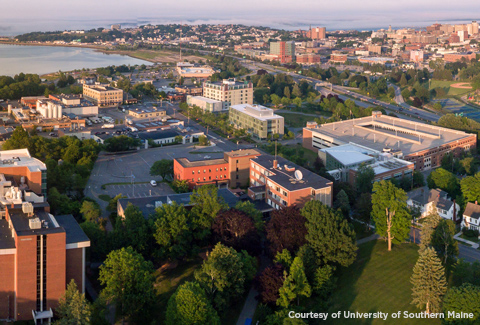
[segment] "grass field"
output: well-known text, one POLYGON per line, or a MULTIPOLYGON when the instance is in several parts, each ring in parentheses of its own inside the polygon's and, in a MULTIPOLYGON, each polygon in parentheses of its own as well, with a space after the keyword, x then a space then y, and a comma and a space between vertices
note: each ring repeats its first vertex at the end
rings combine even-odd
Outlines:
POLYGON ((472 92, 472 89, 453 88, 449 85, 460 83, 462 82, 457 81, 451 81, 435 80, 431 80, 430 85, 430 90, 432 89, 439 88, 443 88, 448 96, 454 96, 463 95, 467 93, 472 92))
MULTIPOLYGON (((418 257, 418 245, 408 244, 395 245, 391 252, 387 252, 387 244, 382 240, 368 242, 359 246, 358 256, 354 264, 343 271, 338 280, 338 288, 332 296, 332 306, 328 312, 348 311, 364 313, 381 311, 389 314, 400 311, 421 312, 411 302, 411 288, 410 279, 413 269, 418 257)), ((386 324, 440 324, 440 321, 431 319, 400 319, 392 321, 390 317, 386 324)), ((342 319, 341 324, 385 324, 384 320, 374 319, 342 319)), ((333 324, 338 324, 338 320, 329 321, 333 324)))
POLYGON ((289 127, 304 127, 306 126, 306 122, 311 121, 313 121, 315 117, 311 116, 307 116, 293 113, 275 113, 277 114, 284 117, 284 120, 285 124, 289 127))

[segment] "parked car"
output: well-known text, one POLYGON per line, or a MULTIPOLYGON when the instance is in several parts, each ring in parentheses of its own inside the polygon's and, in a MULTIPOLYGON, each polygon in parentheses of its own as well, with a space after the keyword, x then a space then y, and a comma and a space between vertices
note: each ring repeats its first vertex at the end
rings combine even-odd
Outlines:
POLYGON ((157 186, 157 182, 155 180, 151 180, 150 183, 152 187, 153 185, 153 187, 157 186))
POLYGON ((52 132, 49 134, 51 137, 58 137, 58 135, 56 133, 52 132))

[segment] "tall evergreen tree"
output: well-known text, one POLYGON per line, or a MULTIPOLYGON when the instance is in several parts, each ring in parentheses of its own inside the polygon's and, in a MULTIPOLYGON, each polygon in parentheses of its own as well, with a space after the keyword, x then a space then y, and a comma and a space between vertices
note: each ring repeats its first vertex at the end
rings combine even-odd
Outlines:
POLYGON ((293 261, 288 276, 286 276, 283 286, 279 290, 279 298, 277 301, 277 305, 288 308, 291 302, 295 299, 297 299, 297 305, 299 305, 299 300, 300 296, 310 297, 311 293, 311 288, 308 282, 306 277, 303 263, 301 257, 296 257, 293 261))
POLYGON ((70 283, 68 284, 67 289, 62 297, 60 298, 59 303, 57 310, 59 316, 59 320, 54 324, 63 325, 86 325, 90 324, 92 308, 90 304, 85 297, 85 295, 80 293, 74 280, 72 279, 70 283))
POLYGON ((443 298, 447 290, 447 284, 445 276, 445 271, 440 260, 437 256, 435 250, 432 248, 427 248, 421 252, 413 271, 413 275, 411 277, 413 303, 419 308, 425 308, 427 313, 434 312, 440 312, 443 298))
POLYGON ((422 250, 430 246, 431 245, 432 235, 433 234, 441 219, 436 210, 436 206, 434 204, 430 209, 422 225, 421 232, 420 250, 422 250))
POLYGON ((431 245, 442 259, 444 264, 448 261, 452 261, 458 255, 459 251, 458 247, 458 243, 453 237, 455 234, 455 225, 452 220, 448 220, 442 219, 437 226, 435 230, 432 235, 431 245))
POLYGON ((396 187, 390 182, 384 180, 375 183, 373 187, 374 194, 372 196, 372 218, 375 224, 377 234, 387 238, 388 245, 388 249, 390 252, 392 243, 400 243, 407 239, 410 231, 410 221, 406 203, 407 199, 407 195, 403 190, 396 187))
POLYGON ((468 283, 466 283, 459 287, 454 287, 450 288, 445 296, 443 304, 443 310, 446 316, 444 323, 449 324, 478 324, 478 320, 480 319, 480 287, 468 283), (448 316, 451 311, 457 313, 461 312, 474 314, 473 318, 461 320, 457 318, 448 316))

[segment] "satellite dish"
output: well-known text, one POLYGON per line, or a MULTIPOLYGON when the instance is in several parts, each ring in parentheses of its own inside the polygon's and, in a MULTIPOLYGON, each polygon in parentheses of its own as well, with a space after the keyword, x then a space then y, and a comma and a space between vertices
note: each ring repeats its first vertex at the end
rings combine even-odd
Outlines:
POLYGON ((302 180, 303 176, 302 172, 300 170, 296 170, 294 174, 296 179, 298 180, 302 180))

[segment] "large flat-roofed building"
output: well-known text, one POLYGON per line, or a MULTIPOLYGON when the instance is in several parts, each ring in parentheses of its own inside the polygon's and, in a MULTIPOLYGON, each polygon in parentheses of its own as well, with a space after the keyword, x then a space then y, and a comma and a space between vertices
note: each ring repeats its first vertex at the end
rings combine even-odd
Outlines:
POLYGON ((295 61, 295 42, 293 41, 284 42, 286 41, 281 41, 279 42, 271 42, 270 45, 270 55, 276 56, 277 60, 281 63, 289 63, 295 61))
POLYGON ((377 111, 372 113, 372 116, 331 123, 320 125, 314 122, 307 123, 307 127, 303 129, 303 146, 308 149, 316 151, 322 149, 353 143, 376 151, 390 153, 393 157, 405 160, 415 164, 415 170, 424 170, 440 166, 443 156, 448 153, 453 153, 455 157, 459 157, 462 152, 476 148, 476 135, 450 129, 384 115, 377 111))
POLYGON ((184 78, 192 78, 205 79, 209 77, 215 73, 215 70, 209 66, 203 65, 205 66, 196 66, 193 64, 188 63, 184 62, 179 62, 181 63, 177 63, 177 71, 180 76, 184 78))
POLYGON ((186 180, 189 184, 190 189, 207 184, 214 184, 221 187, 222 185, 232 187, 242 187, 248 185, 250 165, 249 160, 261 154, 257 150, 251 149, 245 150, 238 150, 224 153, 224 159, 212 159, 195 161, 191 161, 186 158, 178 158, 174 159, 174 180, 186 180))
POLYGON ((94 101, 98 106, 117 105, 123 103, 123 90, 105 85, 91 85, 83 84, 83 95, 86 99, 94 101))
POLYGON ((314 28, 309 28, 311 29, 307 32, 306 36, 312 39, 313 40, 321 40, 326 38, 326 27, 318 27, 314 28))
POLYGON ((332 194, 333 182, 301 167, 281 157, 276 157, 264 154, 251 159, 250 172, 250 186, 248 190, 249 197, 253 200, 263 200, 275 209, 279 209, 293 205, 301 207, 310 200, 317 200, 328 206, 332 206, 332 194))
POLYGON ((240 82, 235 79, 226 79, 220 82, 205 82, 203 89, 203 97, 215 100, 222 101, 223 105, 222 109, 228 111, 231 105, 248 104, 253 104, 253 84, 250 82, 240 82))
POLYGON ((35 319, 47 321, 53 317, 52 308, 56 307, 67 286, 72 278, 82 293, 85 287, 85 248, 90 246, 90 242, 72 215, 53 216, 46 200, 46 165, 31 156, 27 149, 0 151, 0 268, 2 273, 0 283, 0 319, 14 321, 35 319))
POLYGON ((224 105, 222 101, 209 98, 201 96, 195 96, 187 95, 186 103, 190 106, 196 106, 200 108, 204 111, 207 111, 215 113, 224 111, 223 107, 224 105))
POLYGON ((471 60, 476 58, 476 53, 472 52, 467 52, 465 53, 451 53, 445 54, 443 59, 444 59, 445 62, 455 62, 460 61, 463 59, 467 60, 466 61, 466 62, 470 62, 471 60))
MULTIPOLYGON (((47 189, 46 179, 47 175, 47 169, 45 164, 39 160, 32 157, 27 149, 18 149, 12 150, 0 151, 0 174, 10 177, 18 184, 23 184, 36 194, 45 196, 47 189)), ((4 187, 1 185, 0 189, 4 187)))
POLYGON ((82 95, 71 95, 61 94, 59 95, 49 95, 49 99, 54 101, 58 105, 59 103, 62 107, 62 114, 72 114, 82 116, 91 116, 98 115, 98 105, 94 105, 93 103, 89 101, 84 99, 82 95))
POLYGON ((244 105, 235 105, 230 107, 229 114, 229 121, 237 128, 244 128, 256 138, 261 139, 267 139, 272 134, 277 134, 284 135, 284 117, 273 113, 275 110, 259 105, 242 104, 244 105))
POLYGON ((164 109, 159 108, 155 107, 144 107, 140 108, 133 108, 129 109, 128 114, 136 118, 144 118, 142 119, 151 118, 161 118, 166 117, 166 110, 164 109))

